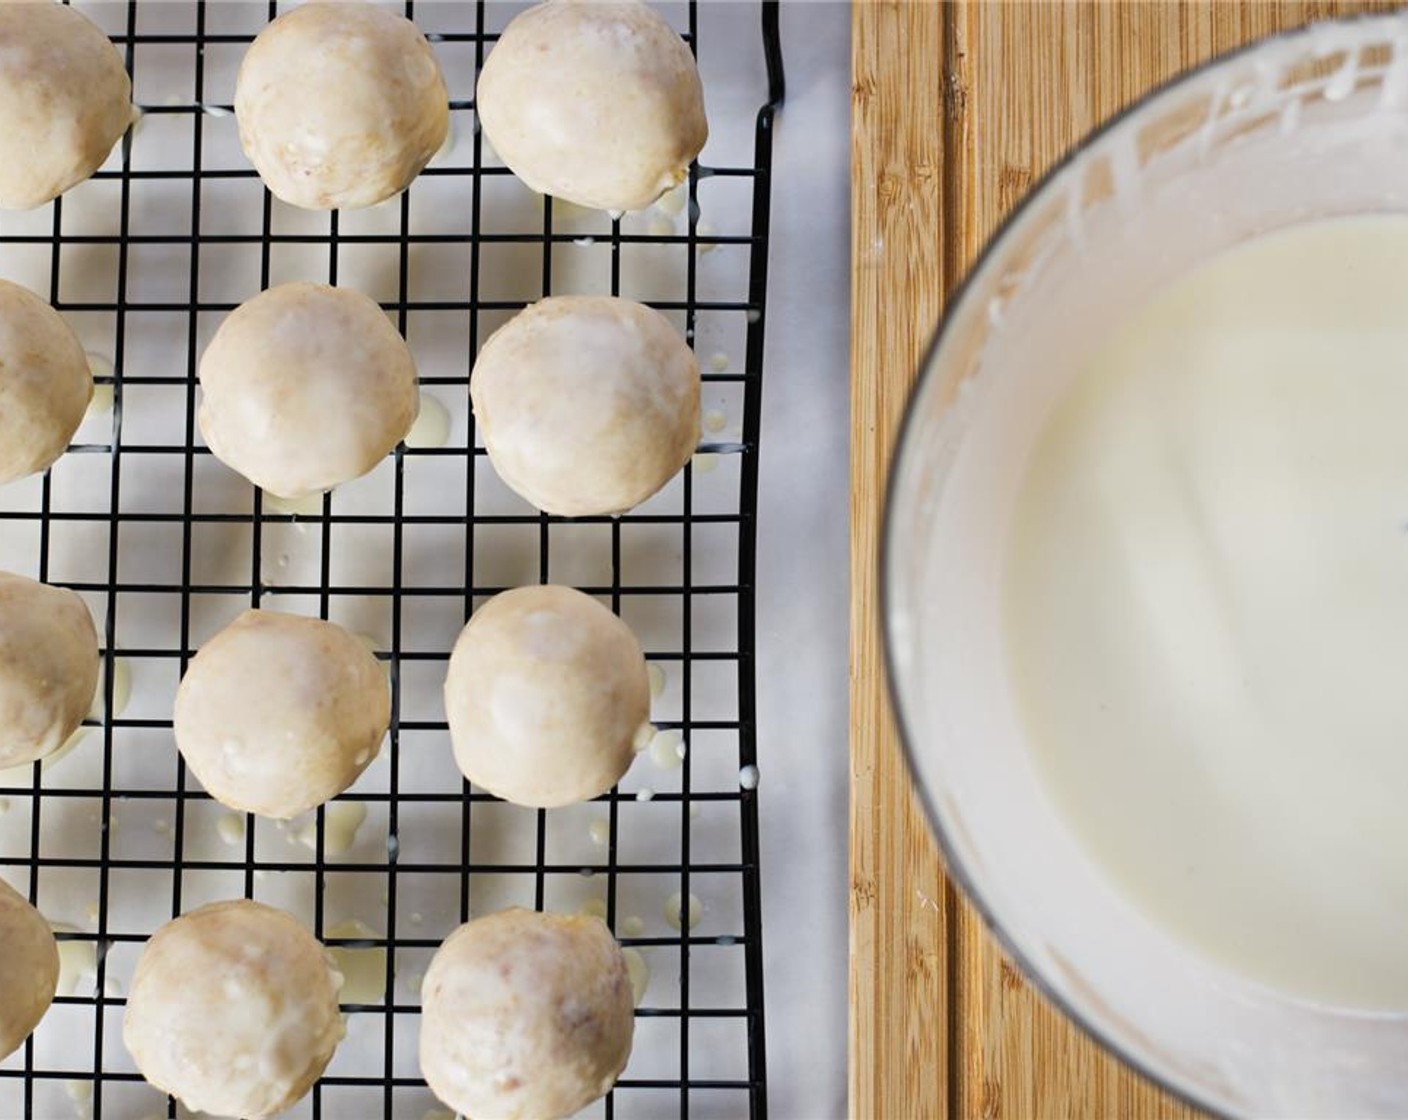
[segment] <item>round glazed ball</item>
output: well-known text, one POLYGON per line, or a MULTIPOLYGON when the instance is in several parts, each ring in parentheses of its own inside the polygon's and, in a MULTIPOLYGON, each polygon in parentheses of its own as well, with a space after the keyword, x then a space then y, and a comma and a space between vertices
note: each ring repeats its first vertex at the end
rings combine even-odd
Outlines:
POLYGON ((633 994, 626 963, 615 940, 600 918, 546 914, 515 908, 465 923, 440 946, 425 975, 422 987, 421 1070, 431 1090, 445 1105, 469 1117, 550 1118, 569 1117, 610 1090, 629 1059, 633 1037, 633 994))
MULTIPOLYGON (((89 363, 80 341, 62 317, 49 304, 23 287, 0 279, 0 484, 47 469, 64 451, 82 420, 94 391, 89 363)), ((6 9, 0 4, 0 21, 6 9)))
POLYGON ((485 62, 478 82, 476 106, 485 133, 506 165, 533 190, 592 208, 621 211, 643 208, 686 178, 689 166, 708 139, 701 81, 694 58, 681 38, 644 3, 572 0, 548 0, 512 19, 485 62))
POLYGON ((696 357, 663 314, 632 301, 610 297, 552 297, 528 307, 493 334, 481 349, 471 376, 472 407, 492 463, 507 485, 544 511, 571 517, 627 512, 661 489, 688 461, 699 443, 700 381, 696 357))
POLYGON ((123 1040, 143 1076, 156 1088, 175 1097, 193 1111, 258 1120, 281 1113, 301 1098, 321 1075, 344 1033, 337 997, 343 980, 322 945, 291 915, 251 900, 212 903, 175 919, 159 929, 145 945, 134 974, 123 1023, 123 1040))
POLYGON ((30 763, 50 755, 64 745, 90 709, 96 693, 99 671, 98 638, 87 606, 77 593, 0 571, 0 767, 6 768, 30 763))
POLYGON ((0 1061, 10 1055, 29 1037, 51 1004, 57 988, 59 973, 59 955, 56 941, 48 922, 28 901, 5 882, 0 880, 0 982, 0 1061))
POLYGON ((390 719, 390 691, 386 675, 365 643, 338 625, 321 620, 262 610, 247 610, 202 647, 190 664, 178 689, 173 715, 175 740, 184 760, 210 795, 230 808, 285 820, 334 798, 354 782, 376 754, 390 719))
POLYGON ((438 150, 447 136, 449 117, 447 88, 430 44, 409 20, 369 3, 309 3, 277 18, 257 37, 244 58, 238 74, 234 104, 242 147, 273 194, 289 204, 310 209, 345 209, 371 206, 404 190, 438 150))
POLYGON ((622 620, 591 597, 568 587, 546 585, 517 588, 498 595, 475 611, 452 650, 445 686, 445 701, 455 757, 461 771, 472 782, 503 799, 528 807, 555 807, 591 799, 611 789, 631 765, 638 735, 648 726, 650 691, 645 660, 634 634, 622 620))
POLYGON ((418 412, 416 369, 407 345, 376 303, 357 291, 300 281, 271 288, 241 305, 224 320, 201 359, 198 375, 205 395, 199 410, 200 429, 214 455, 252 482, 280 498, 298 498, 320 493, 368 472, 406 435, 418 412))
POLYGON ((130 81, 121 55, 97 26, 73 8, 43 0, 36 2, 0 3, 0 162, 0 209, 29 209, 43 205, 92 174, 102 164, 133 119, 130 81))

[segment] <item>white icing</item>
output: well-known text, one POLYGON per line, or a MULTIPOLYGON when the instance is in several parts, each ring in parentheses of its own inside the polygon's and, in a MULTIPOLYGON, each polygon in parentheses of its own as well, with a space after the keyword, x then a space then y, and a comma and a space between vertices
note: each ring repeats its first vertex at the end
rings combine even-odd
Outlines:
POLYGON ((691 892, 688 897, 687 908, 680 892, 675 892, 667 898, 664 908, 664 916, 670 926, 678 930, 693 930, 701 919, 704 907, 702 901, 691 892))

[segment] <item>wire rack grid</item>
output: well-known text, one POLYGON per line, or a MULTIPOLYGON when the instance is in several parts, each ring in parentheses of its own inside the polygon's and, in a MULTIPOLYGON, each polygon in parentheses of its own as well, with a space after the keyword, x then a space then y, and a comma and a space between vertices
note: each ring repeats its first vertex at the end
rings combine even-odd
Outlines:
POLYGON ((34 1036, 0 1066, 0 1116, 128 1118, 185 1114, 142 1081, 120 1041, 123 994, 144 940, 168 918, 216 898, 255 897, 295 912, 361 976, 360 991, 344 991, 349 1034, 322 1080, 291 1115, 424 1117, 435 1108, 416 1064, 418 981, 436 946, 463 919, 508 905, 597 910, 650 969, 630 1067, 594 1116, 766 1116, 757 797, 740 769, 756 764, 753 581, 773 117, 783 92, 777 4, 660 6, 700 58, 715 136, 678 197, 645 214, 601 215, 531 194, 502 166, 474 125, 473 80, 515 5, 397 3, 431 38, 451 86, 452 143, 400 198, 360 213, 309 214, 273 201, 239 151, 230 104, 239 57, 279 4, 78 2, 124 53, 143 118, 96 176, 41 211, 0 215, 0 275, 47 295, 91 349, 99 397, 68 453, 45 475, 0 489, 0 567, 79 591, 97 619, 105 674, 86 732, 60 757, 0 775, 0 871, 57 925, 65 967, 58 998, 34 1036), (693 465, 651 502, 620 518, 556 519, 531 510, 497 480, 474 433, 467 392, 470 361, 489 332, 540 295, 595 290, 642 299, 674 318, 702 357, 707 431, 693 465), (376 471, 303 509, 272 501, 212 459, 195 426, 198 357, 222 317, 256 291, 296 277, 356 286, 377 298, 409 341, 420 366, 424 413, 442 413, 447 434, 402 445, 376 471), (507 805, 461 781, 450 757, 438 692, 452 641, 472 608, 506 587, 546 580, 573 584, 605 600, 637 630, 652 665, 658 740, 615 790, 589 805, 543 813, 507 805), (342 799, 287 827, 222 811, 188 776, 171 742, 170 708, 180 676, 200 644, 249 605, 319 615, 365 634, 391 675, 394 717, 383 755, 342 799), (737 75, 744 55, 756 71, 755 90, 737 75))

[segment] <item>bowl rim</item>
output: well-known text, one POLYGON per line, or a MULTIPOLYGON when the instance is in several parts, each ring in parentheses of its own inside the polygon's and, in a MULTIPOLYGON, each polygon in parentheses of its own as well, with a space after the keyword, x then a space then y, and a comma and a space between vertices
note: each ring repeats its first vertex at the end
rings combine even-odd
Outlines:
POLYGON ((1322 27, 1360 28, 1376 24, 1408 30, 1408 10, 1367 12, 1316 20, 1264 35, 1194 64, 1153 85, 1072 143, 1038 178, 1000 220, 943 304, 936 327, 918 363, 916 376, 906 396, 887 471, 877 555, 879 624, 887 694, 903 756, 933 838, 942 856, 945 874, 958 885, 1003 953, 1017 965, 1026 981, 1071 1024, 1107 1053, 1181 1103, 1220 1119, 1237 1115, 1202 1093, 1202 1086, 1181 1081, 1172 1072, 1132 1053, 1084 1006, 1056 990, 1009 933, 957 850, 938 804, 917 769, 917 737, 910 726, 897 680, 896 633, 892 622, 895 592, 891 573, 897 525, 903 516, 897 508, 898 481, 911 454, 917 426, 916 405, 936 376, 936 361, 953 323, 960 319, 978 281, 1030 209, 1092 149, 1161 99, 1272 44, 1282 44, 1310 38, 1322 27))

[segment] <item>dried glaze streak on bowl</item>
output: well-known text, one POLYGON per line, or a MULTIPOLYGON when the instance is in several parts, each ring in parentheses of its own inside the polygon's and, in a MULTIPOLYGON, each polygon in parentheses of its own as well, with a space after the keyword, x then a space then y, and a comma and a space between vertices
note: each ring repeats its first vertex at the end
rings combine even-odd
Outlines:
MULTIPOLYGON (((1263 35, 1365 5, 1275 3, 1195 6, 1146 2, 1138 5, 985 5, 948 8, 941 28, 923 5, 857 5, 854 41, 853 418, 852 928, 852 1114, 879 1117, 917 1106, 927 1115, 1184 1115, 1186 1110, 1109 1058, 1019 979, 973 910, 934 884, 935 848, 921 814, 911 807, 907 778, 880 694, 882 670, 874 632, 879 498, 898 426, 896 415, 936 315, 931 285, 950 299, 987 236, 1049 166, 1094 126, 1176 72, 1263 35), (938 954, 939 976, 925 965, 938 954)), ((951 400, 957 382, 942 387, 951 400)))

